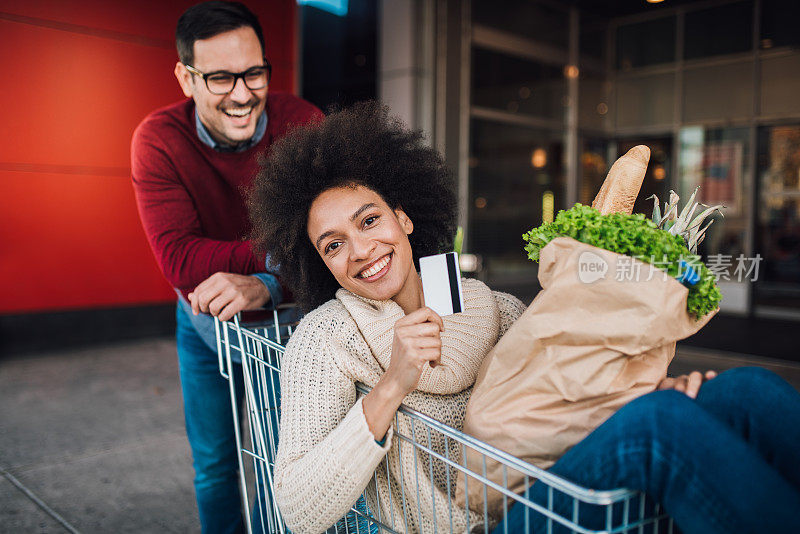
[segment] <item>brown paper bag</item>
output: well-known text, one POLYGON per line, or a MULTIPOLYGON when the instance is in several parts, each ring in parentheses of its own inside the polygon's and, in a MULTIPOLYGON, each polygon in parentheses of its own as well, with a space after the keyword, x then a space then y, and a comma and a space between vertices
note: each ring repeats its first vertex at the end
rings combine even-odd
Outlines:
MULTIPOLYGON (((673 278, 646 263, 563 237, 554 240, 541 250, 539 280, 543 289, 484 360, 466 411, 463 431, 540 468, 547 468, 626 403, 653 390, 666 375, 667 368, 674 355, 676 342, 697 332, 713 316, 713 312, 696 322, 686 311, 687 289, 673 278)), ((483 485, 471 479, 469 485, 469 508, 483 512, 483 485)), ((502 493, 487 489, 489 514, 498 519, 503 516, 502 493)), ((523 475, 510 469, 506 473, 509 488, 518 494, 526 489, 523 475)), ((487 477, 502 485, 504 475, 501 465, 487 459, 487 477)), ((466 459, 469 468, 479 473, 483 471, 483 457, 473 452, 466 459)), ((462 507, 465 503, 464 480, 460 477, 456 500, 462 507)))

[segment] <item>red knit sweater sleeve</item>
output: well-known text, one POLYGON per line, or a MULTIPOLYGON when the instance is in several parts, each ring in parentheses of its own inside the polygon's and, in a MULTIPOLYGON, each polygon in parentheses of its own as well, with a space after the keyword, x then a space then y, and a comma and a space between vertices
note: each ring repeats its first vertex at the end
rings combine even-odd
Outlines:
POLYGON ((145 232, 158 264, 167 281, 185 295, 212 274, 220 271, 247 274, 263 271, 263 258, 257 258, 247 241, 222 241, 204 237, 194 203, 178 176, 172 160, 165 150, 165 145, 156 133, 147 128, 146 123, 137 128, 132 141, 132 176, 140 216, 145 232))

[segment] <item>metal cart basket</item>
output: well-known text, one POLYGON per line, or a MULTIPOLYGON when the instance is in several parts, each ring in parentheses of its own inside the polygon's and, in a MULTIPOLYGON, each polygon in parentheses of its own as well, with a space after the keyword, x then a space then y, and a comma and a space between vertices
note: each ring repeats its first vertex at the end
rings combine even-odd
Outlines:
MULTIPOLYGON (((397 484, 416 491, 416 502, 385 502, 373 512, 367 507, 363 498, 329 532, 380 533, 411 532, 414 528, 408 524, 409 514, 429 510, 445 510, 450 518, 449 531, 454 531, 454 517, 467 517, 469 531, 490 533, 497 526, 501 532, 514 532, 504 519, 492 519, 485 505, 487 492, 500 491, 506 510, 513 505, 525 507, 525 529, 535 521, 543 533, 567 532, 584 533, 671 533, 676 530, 672 520, 643 494, 625 489, 598 491, 582 487, 525 462, 408 407, 402 405, 395 417, 395 440, 399 440, 398 447, 411 447, 415 464, 415 473, 427 473, 433 481, 435 470, 446 487, 441 488, 447 502, 437 502, 435 493, 422 494, 416 480, 396 480, 397 484), (509 490, 505 485, 485 477, 487 459, 502 463, 505 476, 512 470, 522 473, 528 483, 546 484, 547 504, 541 504, 509 490), (480 521, 469 523, 469 514, 456 505, 454 496, 457 484, 465 484, 468 478, 482 485, 484 497, 482 507, 464 503, 481 517, 480 521), (482 455, 484 465, 481 473, 468 468, 465 461, 467 450, 482 455), (586 525, 587 508, 592 508, 593 524, 586 525), (598 508, 602 513, 603 525, 596 525, 598 508), (411 433, 400 434, 398 428, 411 428, 411 433), (398 425, 399 418, 406 418, 409 424, 398 425), (392 513, 380 515, 380 508, 392 513)), ((245 324, 237 317, 227 323, 215 320, 220 371, 230 384, 235 432, 239 448, 239 469, 248 532, 281 533, 288 532, 275 500, 273 474, 279 433, 280 375, 284 347, 296 323, 281 324, 279 311, 275 311, 271 320, 257 324, 245 324), (239 413, 232 374, 240 368, 233 363, 240 359, 245 393, 244 414, 239 413), (256 479, 248 483, 245 472, 250 462, 256 479), (243 442, 244 424, 251 439, 243 442)), ((385 459, 377 470, 389 469, 385 459)), ((365 386, 359 386, 360 395, 369 392, 365 386)), ((434 523, 434 532, 446 530, 438 526, 434 523)))

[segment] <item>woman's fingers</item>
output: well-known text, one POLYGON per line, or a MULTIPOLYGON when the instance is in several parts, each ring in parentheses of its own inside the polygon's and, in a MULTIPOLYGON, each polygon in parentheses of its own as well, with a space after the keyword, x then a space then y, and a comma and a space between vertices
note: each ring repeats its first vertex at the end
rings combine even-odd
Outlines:
POLYGON ((687 377, 684 375, 675 379, 674 389, 677 391, 685 393, 686 389, 686 387, 687 377))
POLYGON ((427 307, 423 307, 409 314, 397 321, 396 326, 398 325, 407 326, 405 325, 419 324, 429 322, 437 325, 441 332, 444 328, 442 318, 434 311, 427 307))
POLYGON ((408 325, 400 327, 395 327, 395 331, 399 336, 410 337, 440 337, 440 328, 436 323, 426 322, 425 323, 408 325))
POLYGON ((441 356, 441 339, 437 336, 431 336, 427 337, 420 337, 410 338, 406 340, 408 350, 407 354, 418 359, 422 363, 429 362, 433 368, 439 363, 441 356))
POLYGON ((675 379, 671 377, 666 377, 658 384, 657 389, 659 390, 663 390, 674 389, 674 387, 675 379))
POLYGON ((427 361, 432 368, 436 367, 440 363, 441 355, 441 350, 438 348, 428 348, 426 349, 421 349, 418 353, 423 360, 427 361))
POLYGON ((415 347, 419 349, 432 349, 430 348, 441 350, 442 343, 440 337, 436 336, 430 336, 424 337, 414 338, 413 342, 415 347))
POLYGON ((682 375, 678 377, 668 377, 662 380, 658 386, 659 390, 673 389, 683 393, 692 398, 696 398, 703 383, 716 377, 717 373, 713 370, 709 370, 704 373, 695 370, 688 375, 682 375))
POLYGON ((686 395, 695 399, 703 382, 703 375, 698 371, 693 371, 688 377, 686 383, 687 383, 685 391, 686 395))
POLYGON ((426 363, 434 368, 441 360, 441 338, 440 333, 443 329, 443 322, 440 316, 429 308, 421 308, 399 319, 395 324, 391 360, 387 373, 398 386, 406 394, 415 388, 426 363))

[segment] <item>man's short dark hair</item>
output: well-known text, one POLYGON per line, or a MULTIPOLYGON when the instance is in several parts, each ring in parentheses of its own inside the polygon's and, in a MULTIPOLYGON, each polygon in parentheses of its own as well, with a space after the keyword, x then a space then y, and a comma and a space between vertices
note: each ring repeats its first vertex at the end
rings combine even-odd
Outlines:
POLYGON ((243 3, 212 0, 192 6, 183 13, 178 21, 176 29, 176 45, 180 61, 187 65, 194 65, 193 47, 196 40, 208 39, 216 35, 244 27, 252 27, 258 38, 263 52, 265 48, 262 28, 256 16, 243 3))

